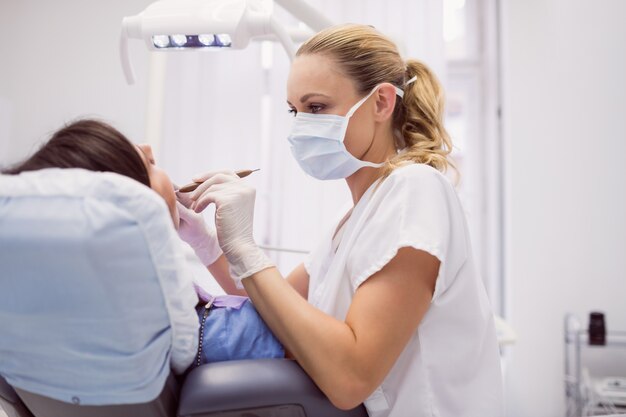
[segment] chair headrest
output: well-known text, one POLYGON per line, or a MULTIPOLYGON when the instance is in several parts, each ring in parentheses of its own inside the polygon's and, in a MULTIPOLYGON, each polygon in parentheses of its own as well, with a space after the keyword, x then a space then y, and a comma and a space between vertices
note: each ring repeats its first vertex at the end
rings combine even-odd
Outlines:
MULTIPOLYGON (((159 283, 156 279, 160 269, 170 270, 174 267, 167 262, 173 257, 164 255, 175 236, 175 231, 164 201, 151 189, 129 178, 117 174, 95 172, 79 169, 45 169, 12 176, 6 175, 0 176, 0 264, 7 279, 2 284, 5 289, 19 276, 20 282, 13 282, 15 290, 29 290, 33 301, 40 303, 42 309, 50 308, 55 299, 64 301, 55 308, 70 309, 86 308, 103 289, 102 285, 130 287, 132 282, 159 283)), ((0 294, 1 303, 22 303, 19 296, 5 301, 0 294)))
POLYGON ((75 169, 46 169, 14 175, 0 175, 0 335, 0 357, 12 359, 0 362, 0 371, 12 385, 41 394, 64 400, 67 390, 76 391, 76 381, 81 381, 82 395, 85 399, 106 385, 106 379, 118 378, 126 382, 117 387, 119 398, 140 392, 140 384, 157 379, 162 387, 168 372, 172 341, 168 302, 163 295, 172 285, 187 286, 192 295, 191 282, 180 279, 183 259, 179 240, 164 200, 150 188, 122 175, 75 169))

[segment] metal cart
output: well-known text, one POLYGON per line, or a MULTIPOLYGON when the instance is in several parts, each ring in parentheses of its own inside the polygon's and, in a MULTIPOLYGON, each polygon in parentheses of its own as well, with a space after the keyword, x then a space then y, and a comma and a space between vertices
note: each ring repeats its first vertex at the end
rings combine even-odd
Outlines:
POLYGON ((611 380, 616 384, 615 395, 603 395, 606 391, 598 392, 599 383, 607 383, 607 380, 595 380, 590 376, 585 363, 583 354, 586 349, 600 350, 605 349, 622 349, 626 355, 626 331, 614 331, 606 333, 606 344, 602 346, 589 346, 589 337, 587 329, 582 326, 580 321, 574 314, 566 314, 564 321, 564 338, 566 417, 583 417, 588 416, 626 414, 626 374, 622 374, 623 380, 622 386, 619 378, 611 380))

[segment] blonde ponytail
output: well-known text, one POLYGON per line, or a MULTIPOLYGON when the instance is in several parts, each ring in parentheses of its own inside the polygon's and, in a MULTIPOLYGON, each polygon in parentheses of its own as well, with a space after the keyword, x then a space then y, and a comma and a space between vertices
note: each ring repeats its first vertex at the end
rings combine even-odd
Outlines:
POLYGON ((408 81, 415 76, 415 80, 404 87, 404 96, 394 115, 394 129, 397 134, 397 146, 401 152, 389 161, 388 165, 384 169, 383 176, 387 175, 394 169, 406 161, 410 161, 429 165, 441 171, 446 171, 452 164, 448 157, 452 149, 452 143, 443 123, 444 115, 444 96, 442 87, 436 77, 426 65, 416 60, 407 60, 406 65, 406 77, 408 81))

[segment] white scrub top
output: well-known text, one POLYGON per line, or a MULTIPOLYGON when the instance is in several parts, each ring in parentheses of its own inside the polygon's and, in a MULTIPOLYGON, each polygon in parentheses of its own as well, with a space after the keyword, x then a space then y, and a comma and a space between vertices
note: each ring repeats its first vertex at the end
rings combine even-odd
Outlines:
POLYGON ((463 210, 453 187, 445 176, 430 166, 419 164, 409 164, 396 169, 381 183, 375 182, 361 198, 344 224, 337 252, 333 250, 332 237, 338 225, 334 224, 305 264, 309 277, 309 302, 326 313, 344 321, 358 286, 392 260, 400 248, 410 247, 430 253, 439 259, 440 267, 430 307, 412 337, 381 385, 364 403, 370 417, 436 416, 441 417, 497 417, 503 415, 500 362, 494 320, 484 286, 476 270, 463 210))

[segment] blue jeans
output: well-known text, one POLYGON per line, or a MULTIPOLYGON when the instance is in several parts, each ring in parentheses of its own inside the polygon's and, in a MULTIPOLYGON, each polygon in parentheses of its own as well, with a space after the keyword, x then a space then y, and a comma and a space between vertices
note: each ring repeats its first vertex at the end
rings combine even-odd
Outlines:
MULTIPOLYGON (((200 364, 221 361, 247 359, 272 358, 284 358, 285 352, 282 346, 261 318, 249 299, 238 309, 230 307, 211 307, 205 321, 202 339, 202 348, 200 364)), ((202 325, 205 306, 196 308, 202 325)))

